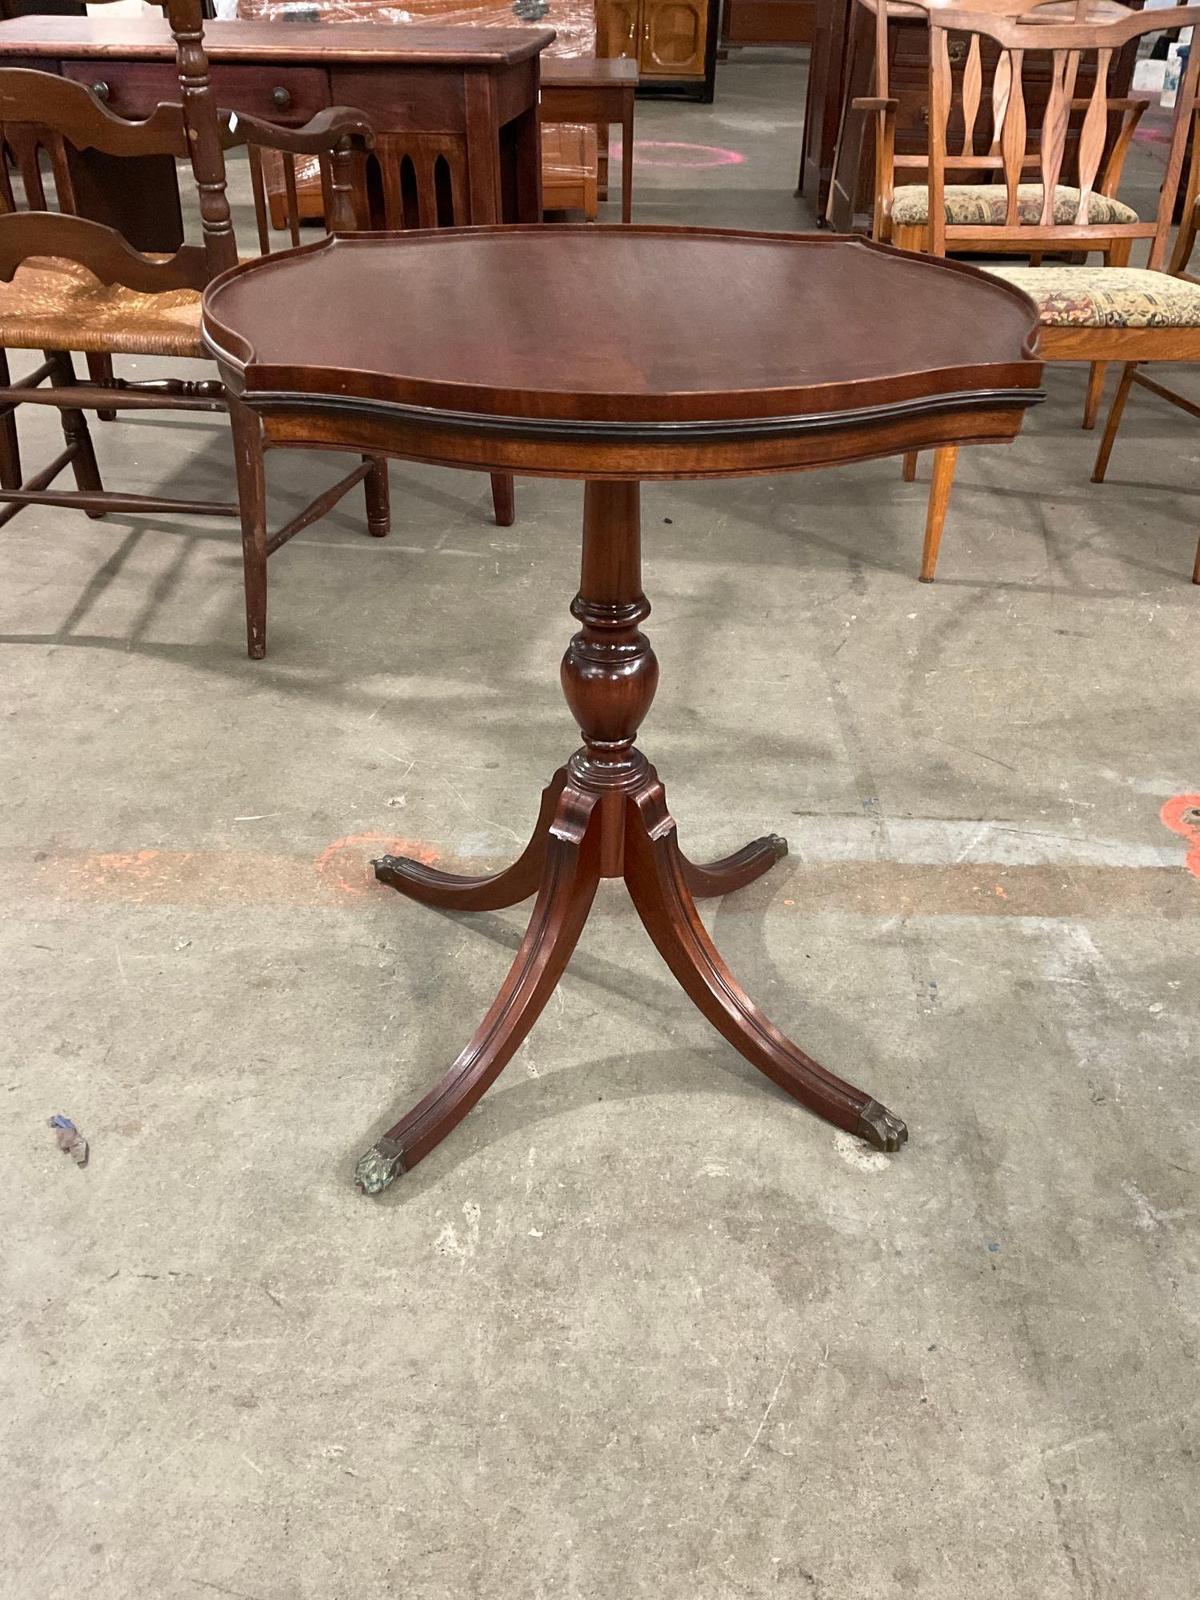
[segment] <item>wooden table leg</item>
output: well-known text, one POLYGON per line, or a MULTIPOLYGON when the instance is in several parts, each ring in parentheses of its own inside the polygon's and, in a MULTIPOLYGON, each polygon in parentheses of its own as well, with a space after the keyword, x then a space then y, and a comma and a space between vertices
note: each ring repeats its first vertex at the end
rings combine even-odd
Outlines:
POLYGON ((632 213, 632 193, 634 146, 634 98, 632 89, 625 94, 622 111, 622 190, 621 194, 622 214, 622 222, 626 224, 631 223, 632 213))
POLYGON ((424 903, 452 909, 492 909, 538 894, 527 930, 507 977, 481 1025, 440 1082, 360 1160, 355 1176, 364 1192, 379 1192, 428 1154, 475 1104, 517 1049, 556 987, 584 925, 600 878, 623 877, 640 918, 680 985, 726 1039, 787 1093, 826 1119, 885 1150, 896 1151, 908 1136, 904 1124, 871 1097, 828 1072, 783 1035, 749 999, 726 968, 699 919, 694 897, 734 891, 761 875, 786 853, 786 843, 772 834, 709 866, 691 864, 681 853, 661 782, 634 740, 658 686, 658 661, 640 626, 651 610, 641 587, 639 485, 626 481, 593 481, 586 488, 581 586, 570 610, 581 624, 561 663, 562 688, 585 741, 545 789, 535 835, 512 867, 491 877, 456 877, 405 858, 386 857, 375 864, 379 880, 424 903))

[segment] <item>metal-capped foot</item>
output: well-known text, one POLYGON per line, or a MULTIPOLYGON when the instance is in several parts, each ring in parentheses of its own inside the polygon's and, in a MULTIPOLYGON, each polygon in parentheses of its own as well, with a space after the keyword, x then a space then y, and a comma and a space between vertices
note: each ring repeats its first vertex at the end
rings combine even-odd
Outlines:
POLYGON ((905 1123, 875 1100, 869 1100, 862 1110, 857 1131, 859 1136, 880 1150, 891 1153, 897 1152, 908 1137, 908 1131, 905 1123))
POLYGON ((773 849, 776 861, 785 858, 788 854, 788 844, 786 838, 776 834, 768 835, 768 841, 773 849))
POLYGON ((404 1171, 403 1149, 395 1140, 384 1138, 359 1159, 355 1171, 355 1182, 364 1194, 374 1194, 383 1191, 404 1171))

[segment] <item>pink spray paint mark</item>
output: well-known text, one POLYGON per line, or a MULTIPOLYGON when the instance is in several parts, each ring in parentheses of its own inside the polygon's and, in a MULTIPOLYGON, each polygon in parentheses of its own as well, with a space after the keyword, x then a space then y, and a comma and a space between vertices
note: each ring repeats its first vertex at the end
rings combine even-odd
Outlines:
MULTIPOLYGON (((642 167, 655 167, 690 170, 699 170, 744 164, 746 160, 745 154, 725 148, 673 141, 652 141, 636 140, 634 146, 635 164, 642 167), (666 153, 665 158, 658 153, 666 153)), ((613 163, 619 160, 619 147, 614 147, 610 159, 613 163)))

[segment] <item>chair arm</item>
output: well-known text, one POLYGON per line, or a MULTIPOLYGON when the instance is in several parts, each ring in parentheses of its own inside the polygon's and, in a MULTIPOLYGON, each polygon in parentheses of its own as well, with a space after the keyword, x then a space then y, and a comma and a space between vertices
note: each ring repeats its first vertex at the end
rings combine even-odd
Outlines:
POLYGON ((899 101, 893 96, 865 96, 852 98, 851 109, 864 114, 874 114, 877 121, 877 131, 875 141, 875 183, 871 235, 874 239, 888 241, 891 235, 891 213, 894 184, 894 156, 896 115, 899 101))
POLYGON ((1137 127, 1148 105, 1155 103, 1152 97, 1136 96, 1109 102, 1111 109, 1120 110, 1123 114, 1120 128, 1100 177, 1098 192, 1110 197, 1116 196, 1125 162, 1137 127))
POLYGON ((227 145, 249 144, 299 156, 320 156, 348 147, 366 150, 374 146, 374 129, 365 114, 346 106, 323 109, 301 128, 285 128, 248 114, 228 113, 223 116, 223 141, 227 145))
POLYGON ((1193 200, 1192 205, 1186 211, 1179 228, 1169 269, 1172 274, 1179 276, 1185 276, 1195 244, 1200 221, 1200 200, 1193 200))
MULTIPOLYGON (((1137 93, 1122 97, 1112 97, 1107 99, 1106 104, 1109 112, 1124 112, 1137 110, 1139 117, 1147 106, 1158 103, 1159 96, 1148 93, 1137 93)), ((1070 103, 1070 109, 1074 111, 1081 110, 1086 111, 1091 105, 1091 99, 1076 97, 1070 103)))

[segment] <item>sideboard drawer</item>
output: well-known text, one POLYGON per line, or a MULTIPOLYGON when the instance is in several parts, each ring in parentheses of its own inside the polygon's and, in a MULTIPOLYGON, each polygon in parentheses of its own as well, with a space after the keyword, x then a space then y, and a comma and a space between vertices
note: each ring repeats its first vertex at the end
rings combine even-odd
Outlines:
MULTIPOLYGON (((288 126, 303 124, 329 104, 328 75, 320 68, 256 65, 218 65, 211 67, 211 80, 218 105, 223 109, 238 111, 288 126)), ((90 62, 68 61, 63 64, 63 75, 92 87, 113 111, 123 116, 147 116, 157 103, 179 99, 178 79, 173 63, 100 61, 90 62)))

